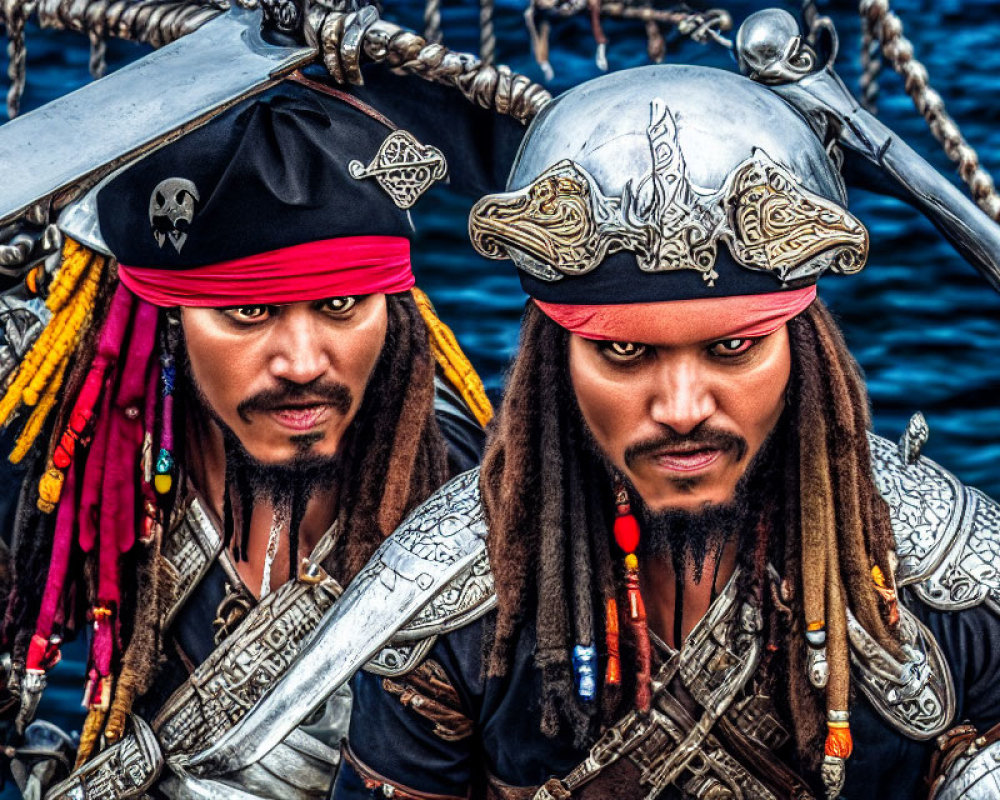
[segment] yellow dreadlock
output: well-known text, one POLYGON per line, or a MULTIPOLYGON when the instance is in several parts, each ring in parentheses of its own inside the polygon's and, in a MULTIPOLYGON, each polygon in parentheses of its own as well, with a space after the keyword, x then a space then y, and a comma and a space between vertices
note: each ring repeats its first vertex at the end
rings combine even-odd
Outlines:
POLYGON ((451 329, 438 318, 428 297, 422 290, 414 287, 411 292, 420 313, 429 332, 432 351, 446 378, 461 395, 480 424, 485 426, 493 417, 493 410, 480 378, 472 365, 461 349, 451 329))
MULTIPOLYGON (((83 333, 90 324, 100 277, 105 264, 105 258, 68 238, 64 245, 62 262, 49 290, 46 305, 51 315, 48 323, 14 373, 0 402, 0 426, 7 425, 21 405, 34 408, 24 425, 10 457, 12 463, 19 463, 33 445, 55 403, 71 357, 83 333)), ((30 272, 25 282, 30 289, 37 290, 37 269, 30 272)))

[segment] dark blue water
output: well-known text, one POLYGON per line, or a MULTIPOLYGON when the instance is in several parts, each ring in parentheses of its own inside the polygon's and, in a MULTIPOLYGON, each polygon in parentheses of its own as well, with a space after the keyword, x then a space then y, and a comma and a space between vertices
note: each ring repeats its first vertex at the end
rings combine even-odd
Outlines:
MULTIPOLYGON (((872 251, 867 268, 858 276, 823 279, 820 293, 838 314, 850 344, 868 376, 877 432, 896 439, 910 414, 922 409, 930 424, 931 438, 925 451, 964 479, 1000 497, 1000 296, 951 251, 928 222, 897 201, 859 193, 852 197, 852 209, 871 231, 872 251)), ((421 237, 413 248, 419 282, 430 294, 444 320, 452 326, 494 396, 500 391, 503 371, 516 346, 518 317, 524 301, 510 264, 482 260, 473 253, 464 236, 468 202, 437 189, 414 215, 421 237)), ((983 0, 897 0, 892 4, 948 108, 992 175, 1000 174, 1000 3, 983 0)), ((29 32, 29 83, 24 105, 28 110, 88 81, 86 40, 71 33, 29 32)), ((958 185, 957 175, 903 91, 900 78, 890 71, 883 74, 879 113, 881 118, 958 185)), ((588 24, 572 19, 553 30, 554 93, 596 75, 588 24)), ((540 80, 521 19, 522 3, 498 0, 498 59, 540 80)), ((858 86, 859 25, 854 4, 819 4, 835 19, 842 40, 838 69, 850 87, 858 86)), ((456 49, 476 50, 478 3, 445 1, 443 28, 446 42, 456 49)), ((645 42, 639 24, 607 24, 611 68, 645 64, 645 42)), ((65 710, 79 703, 81 666, 75 662, 58 667, 47 703, 65 710)), ((666 60, 730 67, 729 55, 719 48, 686 42, 672 47, 666 60)), ((387 17, 420 30, 422 5, 408 0, 387 0, 387 17)), ((108 60, 114 68, 148 51, 140 46, 112 41, 108 60)), ((720 2, 738 22, 761 4, 720 2)))

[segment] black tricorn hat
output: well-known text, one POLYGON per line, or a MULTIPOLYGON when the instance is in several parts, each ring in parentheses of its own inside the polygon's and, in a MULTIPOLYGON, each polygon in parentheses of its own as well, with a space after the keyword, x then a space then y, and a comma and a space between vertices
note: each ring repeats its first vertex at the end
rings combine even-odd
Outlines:
POLYGON ((524 129, 516 121, 472 106, 454 90, 411 77, 403 78, 375 69, 366 73, 367 86, 342 90, 309 78, 290 80, 233 107, 204 126, 159 149, 108 181, 96 196, 101 233, 108 248, 122 264, 145 268, 187 269, 245 257, 309 242, 352 236, 412 237, 413 231, 407 210, 430 184, 443 178, 449 162, 459 168, 458 190, 478 194, 498 188, 524 129))

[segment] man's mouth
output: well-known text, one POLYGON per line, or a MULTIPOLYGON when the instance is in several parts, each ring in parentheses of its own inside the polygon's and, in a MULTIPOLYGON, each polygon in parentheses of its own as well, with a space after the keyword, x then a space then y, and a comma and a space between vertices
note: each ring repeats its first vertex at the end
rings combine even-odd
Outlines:
POLYGON ((662 468, 670 471, 688 473, 706 469, 717 461, 726 451, 715 447, 668 447, 651 454, 654 461, 662 468))
POLYGON ((266 413, 280 425, 295 431, 307 431, 325 422, 329 417, 332 405, 324 403, 314 403, 312 404, 296 404, 285 405, 269 409, 266 413))

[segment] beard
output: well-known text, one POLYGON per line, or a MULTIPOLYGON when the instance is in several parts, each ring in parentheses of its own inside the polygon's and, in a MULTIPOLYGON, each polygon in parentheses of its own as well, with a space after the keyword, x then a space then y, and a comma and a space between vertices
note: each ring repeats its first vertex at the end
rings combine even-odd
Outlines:
MULTIPOLYGON (((755 523, 760 519, 762 498, 782 482, 775 477, 778 464, 776 441, 784 423, 782 417, 751 460, 736 486, 732 500, 719 504, 707 504, 695 510, 675 509, 653 510, 647 506, 633 484, 615 467, 601 448, 577 407, 575 411, 586 451, 605 468, 610 484, 619 476, 624 481, 629 495, 631 509, 639 524, 641 533, 636 553, 641 558, 670 558, 676 575, 684 574, 686 567, 692 565, 696 584, 700 582, 708 555, 718 556, 726 545, 735 539, 741 541, 740 558, 752 551, 755 523)), ((720 432, 700 430, 689 436, 682 436, 669 432, 654 442, 639 445, 626 452, 626 460, 634 459, 644 452, 656 450, 665 445, 693 440, 733 451, 740 459, 746 451, 746 442, 740 437, 720 432)))
POLYGON ((695 583, 700 583, 706 559, 711 555, 717 558, 728 543, 737 538, 742 538, 748 528, 749 506, 746 496, 738 490, 733 500, 724 504, 707 505, 695 511, 675 509, 656 511, 649 509, 638 494, 633 492, 632 509, 640 525, 641 537, 636 552, 640 558, 670 558, 676 575, 684 574, 688 566, 693 567, 695 583))
POLYGON ((266 502, 277 508, 282 505, 288 505, 294 509, 297 504, 304 505, 321 487, 334 485, 339 482, 342 460, 339 453, 321 456, 310 452, 311 441, 301 443, 299 452, 289 460, 276 464, 260 462, 247 451, 233 431, 220 420, 216 420, 222 430, 225 454, 226 474, 234 478, 239 496, 245 500, 244 494, 255 502, 266 502))
POLYGON ((642 532, 636 554, 641 557, 670 558, 676 575, 682 575, 687 566, 693 567, 695 582, 700 583, 708 555, 718 558, 725 546, 736 539, 741 543, 740 554, 751 552, 756 523, 760 520, 762 495, 781 482, 772 480, 776 469, 776 426, 750 462, 735 488, 733 498, 725 503, 707 504, 696 510, 667 509, 656 511, 647 507, 634 487, 630 486, 631 505, 642 532))
MULTIPOLYGON (((253 507, 259 503, 289 511, 289 536, 294 543, 298 540, 299 527, 310 499, 322 488, 337 486, 340 482, 347 440, 354 426, 349 427, 337 452, 331 455, 316 455, 311 447, 324 436, 320 433, 290 436, 297 451, 292 458, 278 463, 262 462, 251 455, 235 432, 218 414, 197 382, 185 353, 183 363, 190 408, 198 409, 219 428, 222 436, 225 462, 224 513, 223 521, 226 543, 228 547, 238 521, 242 530, 236 556, 238 560, 247 558, 245 551, 253 507), (239 521, 234 517, 233 508, 239 508, 239 521)), ((243 418, 249 410, 265 410, 269 407, 302 396, 303 388, 291 386, 254 396, 240 403, 238 411, 243 418)), ((337 410, 349 408, 351 403, 350 390, 336 385, 307 387, 315 395, 320 394, 337 410)))

